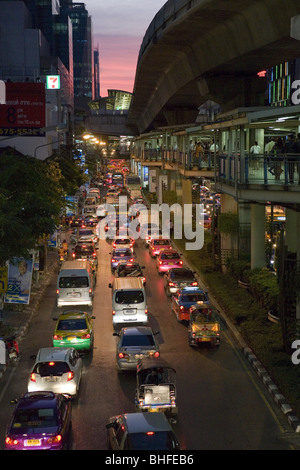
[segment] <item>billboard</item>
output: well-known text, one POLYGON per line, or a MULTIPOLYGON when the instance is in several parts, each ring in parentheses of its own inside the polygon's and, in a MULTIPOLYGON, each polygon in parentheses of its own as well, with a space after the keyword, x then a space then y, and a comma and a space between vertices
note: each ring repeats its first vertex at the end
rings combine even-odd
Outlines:
POLYGON ((4 302, 9 303, 25 304, 29 304, 31 287, 32 279, 33 263, 32 259, 25 260, 24 258, 16 258, 11 262, 9 263, 8 270, 8 282, 7 291, 5 295, 4 302))
POLYGON ((45 108, 46 94, 45 85, 41 83, 6 82, 6 104, 0 104, 0 137, 19 136, 44 136, 46 132, 41 132, 41 128, 45 127, 45 108))

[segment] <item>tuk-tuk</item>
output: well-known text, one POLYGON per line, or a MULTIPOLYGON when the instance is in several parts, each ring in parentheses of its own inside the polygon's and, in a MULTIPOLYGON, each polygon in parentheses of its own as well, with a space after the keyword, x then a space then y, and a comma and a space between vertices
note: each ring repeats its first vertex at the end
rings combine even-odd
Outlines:
POLYGON ((188 328, 188 340, 190 346, 195 346, 201 343, 206 342, 210 342, 214 346, 220 345, 220 324, 216 318, 211 305, 203 302, 198 302, 191 307, 190 308, 190 316, 188 328))
POLYGON ((138 411, 159 412, 164 412, 168 418, 176 419, 178 413, 176 399, 176 370, 166 362, 160 358, 144 358, 139 360, 137 367, 137 381, 136 398, 135 400, 138 411))

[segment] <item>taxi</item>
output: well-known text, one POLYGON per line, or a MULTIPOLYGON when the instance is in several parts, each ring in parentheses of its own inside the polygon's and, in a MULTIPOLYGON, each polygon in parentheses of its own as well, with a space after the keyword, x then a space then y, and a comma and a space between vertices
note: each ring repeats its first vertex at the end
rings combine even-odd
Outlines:
POLYGON ((197 304, 197 302, 210 303, 206 292, 198 287, 186 287, 188 288, 179 289, 172 297, 171 309, 176 316, 177 320, 180 321, 185 320, 189 321, 190 317, 190 309, 192 305, 197 304))
POLYGON ((95 317, 90 315, 88 312, 78 311, 74 310, 63 312, 58 318, 54 318, 56 324, 52 340, 53 344, 53 347, 72 347, 77 350, 90 350, 93 348, 94 336, 93 320, 95 317))
POLYGON ((156 259, 156 264, 158 271, 159 274, 163 274, 169 270, 169 269, 178 267, 182 267, 183 263, 183 262, 180 255, 176 250, 172 249, 163 249, 159 254, 156 259))
POLYGON ((159 255, 162 250, 167 249, 172 249, 172 247, 171 240, 166 238, 158 238, 156 239, 151 239, 150 243, 149 244, 149 252, 150 256, 154 258, 155 257, 159 255))

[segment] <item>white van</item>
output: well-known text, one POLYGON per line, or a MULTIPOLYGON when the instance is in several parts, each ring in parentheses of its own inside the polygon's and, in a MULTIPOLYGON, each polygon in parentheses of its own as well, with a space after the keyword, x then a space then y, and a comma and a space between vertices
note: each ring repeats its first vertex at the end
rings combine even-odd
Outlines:
POLYGON ((95 280, 95 269, 89 260, 75 260, 71 261, 66 261, 63 263, 57 279, 57 307, 81 305, 92 306, 93 304, 93 300, 95 280))
POLYGON ((126 278, 114 278, 113 284, 109 284, 109 287, 112 288, 112 305, 113 325, 117 325, 129 323, 136 323, 144 325, 148 325, 148 314, 146 294, 142 278, 132 278, 128 277, 126 278))

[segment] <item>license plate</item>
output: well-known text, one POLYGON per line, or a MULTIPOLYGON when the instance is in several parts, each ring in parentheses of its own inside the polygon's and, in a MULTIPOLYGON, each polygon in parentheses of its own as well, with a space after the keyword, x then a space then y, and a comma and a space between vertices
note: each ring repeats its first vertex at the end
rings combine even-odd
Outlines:
POLYGON ((46 380, 46 382, 56 382, 57 381, 57 377, 47 377, 46 380))
POLYGON ((161 410, 158 408, 149 408, 148 411, 151 412, 158 412, 161 410))
POLYGON ((29 447, 32 446, 39 446, 41 445, 41 441, 38 439, 30 439, 25 441, 25 445, 29 447))
POLYGON ((209 342, 210 340, 211 339, 207 337, 204 337, 200 338, 200 341, 205 342, 209 342))
POLYGON ((77 338, 75 336, 71 336, 67 338, 69 342, 70 341, 76 341, 77 338))
POLYGON ((137 312, 133 309, 126 309, 123 311, 125 315, 129 315, 134 314, 137 312))
POLYGON ((135 354, 134 358, 135 356, 135 359, 141 359, 145 356, 142 354, 135 354))
POLYGON ((72 292, 67 294, 69 295, 69 296, 77 298, 78 296, 79 298, 81 294, 77 292, 72 292))

